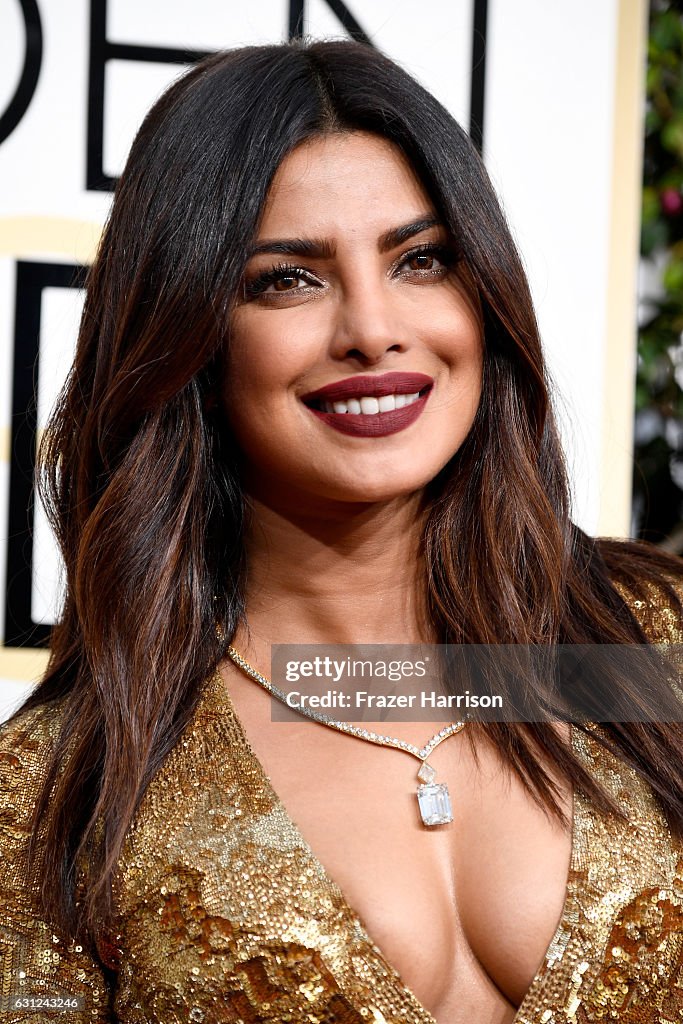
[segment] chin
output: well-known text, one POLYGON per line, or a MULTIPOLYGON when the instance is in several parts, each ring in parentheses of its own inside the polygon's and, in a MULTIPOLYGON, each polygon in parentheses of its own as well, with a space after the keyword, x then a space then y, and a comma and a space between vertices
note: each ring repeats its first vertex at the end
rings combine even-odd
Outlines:
POLYGON ((386 503, 422 492, 432 478, 422 475, 407 477, 399 481, 394 477, 390 480, 383 481, 375 479, 363 484, 358 481, 347 487, 336 487, 330 497, 349 503, 386 503))

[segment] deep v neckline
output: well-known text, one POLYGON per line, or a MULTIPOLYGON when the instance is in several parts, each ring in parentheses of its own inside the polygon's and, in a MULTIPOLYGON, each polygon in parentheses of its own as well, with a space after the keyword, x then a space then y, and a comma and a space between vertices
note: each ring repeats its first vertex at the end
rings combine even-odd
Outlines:
MULTIPOLYGON (((437 1024, 436 1020, 407 985, 403 981, 399 972, 388 960, 369 934, 360 915, 349 902, 339 884, 334 880, 303 835, 297 823, 291 816, 251 745, 244 726, 231 699, 228 689, 220 673, 216 672, 206 684, 215 691, 215 697, 235 724, 238 734, 253 768, 254 776, 270 796, 273 804, 285 820, 326 886, 332 892, 370 946, 376 951, 398 990, 410 998, 416 1009, 424 1018, 424 1024, 437 1024)), ((571 847, 569 866, 565 883, 565 896, 558 924, 531 983, 510 1024, 524 1024, 526 1011, 535 999, 545 974, 545 967, 552 951, 570 928, 569 921, 573 914, 574 896, 572 882, 579 867, 578 836, 581 828, 582 802, 580 796, 574 791, 572 802, 571 847)), ((576 731, 572 727, 571 732, 572 744, 576 753, 576 731)))

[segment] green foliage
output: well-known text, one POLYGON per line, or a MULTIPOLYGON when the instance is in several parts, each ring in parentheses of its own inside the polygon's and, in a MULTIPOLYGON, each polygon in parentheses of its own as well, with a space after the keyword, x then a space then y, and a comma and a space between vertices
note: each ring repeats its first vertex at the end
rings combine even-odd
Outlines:
POLYGON ((679 526, 683 513, 683 393, 675 375, 683 382, 682 336, 683 321, 683 3, 666 0, 653 0, 651 7, 646 91, 647 99, 642 207, 641 253, 649 272, 644 276, 654 283, 643 297, 646 314, 639 331, 636 394, 636 471, 634 477, 634 504, 638 536, 659 540, 679 526))

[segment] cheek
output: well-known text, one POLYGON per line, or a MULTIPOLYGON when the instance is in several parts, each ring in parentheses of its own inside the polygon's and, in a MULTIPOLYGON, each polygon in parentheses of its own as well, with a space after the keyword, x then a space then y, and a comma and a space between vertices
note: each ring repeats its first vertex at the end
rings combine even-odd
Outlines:
POLYGON ((420 308, 419 304, 411 311, 414 318, 422 327, 425 343, 431 338, 432 346, 445 362, 456 361, 464 363, 481 358, 483 350, 483 324, 481 311, 476 297, 470 296, 458 278, 448 282, 444 288, 430 292, 430 303, 420 308))
POLYGON ((262 310, 247 307, 236 312, 232 320, 225 364, 225 383, 227 391, 239 389, 242 395, 258 395, 276 397, 294 385, 309 369, 318 354, 310 336, 311 332, 301 317, 291 315, 294 311, 262 310))
POLYGON ((260 330, 251 327, 248 316, 236 316, 233 321, 224 365, 223 398, 229 420, 241 420, 251 408, 264 404, 281 384, 282 370, 282 360, 266 326, 260 330))
POLYGON ((442 388, 436 390, 432 407, 433 421, 435 428, 440 416, 444 416, 445 437, 461 443, 472 425, 480 403, 483 387, 484 357, 484 343, 478 323, 468 317, 455 321, 451 318, 450 331, 447 327, 438 336, 438 356, 445 369, 442 388))
POLYGON ((250 323, 246 317, 233 324, 225 360, 222 390, 222 403, 227 421, 239 447, 248 455, 255 458, 274 446, 274 430, 278 431, 278 443, 287 444, 286 435, 292 428, 292 409, 296 408, 294 396, 295 385, 304 368, 300 347, 289 343, 286 334, 265 322, 261 326, 250 323))
POLYGON ((439 321, 432 321, 433 331, 433 347, 440 360, 447 368, 453 384, 464 389, 472 389, 481 390, 484 358, 484 344, 482 331, 479 323, 468 310, 455 316, 451 313, 450 317, 445 316, 439 321))

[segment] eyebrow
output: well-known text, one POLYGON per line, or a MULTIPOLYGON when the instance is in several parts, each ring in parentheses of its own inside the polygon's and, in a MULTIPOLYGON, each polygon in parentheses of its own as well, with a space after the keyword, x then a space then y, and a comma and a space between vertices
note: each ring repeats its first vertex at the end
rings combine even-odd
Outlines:
POLYGON ((432 227, 443 227, 442 222, 435 215, 426 214, 418 219, 409 223, 389 230, 380 236, 379 243, 380 252, 384 253, 408 240, 410 238, 432 227))
MULTIPOLYGON (((291 239, 269 239, 254 244, 249 250, 249 258, 263 253, 300 256, 322 259, 331 259, 334 255, 334 248, 328 240, 324 239, 290 238, 291 239)), ((407 224, 392 228, 380 235, 378 242, 379 251, 384 253, 403 243, 412 237, 430 228, 444 226, 438 218, 430 214, 426 214, 407 224)))

